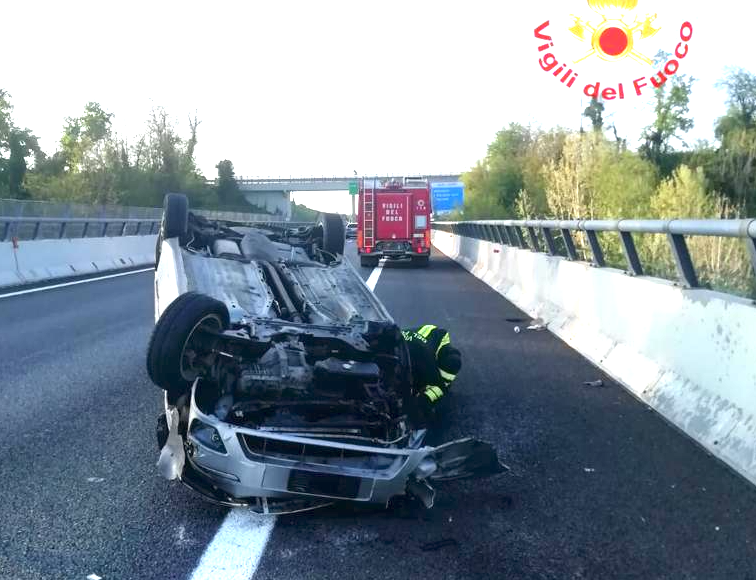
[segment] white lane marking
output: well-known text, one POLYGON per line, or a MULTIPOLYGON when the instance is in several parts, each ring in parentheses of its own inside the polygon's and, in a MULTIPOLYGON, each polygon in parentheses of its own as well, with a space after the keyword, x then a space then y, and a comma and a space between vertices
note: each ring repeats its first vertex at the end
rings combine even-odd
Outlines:
POLYGON ((275 517, 256 514, 245 508, 233 508, 227 515, 218 531, 204 553, 190 580, 250 580, 256 572, 275 522, 275 517))
POLYGON ((5 294, 0 294, 0 299, 39 292, 64 287, 88 283, 114 278, 152 271, 154 271, 154 267, 108 275, 62 283, 53 285, 49 285, 31 289, 18 291, 5 294))
POLYGON ((373 292, 381 274, 383 268, 385 264, 385 259, 381 259, 376 267, 375 267, 367 281, 366 284, 370 289, 373 292))

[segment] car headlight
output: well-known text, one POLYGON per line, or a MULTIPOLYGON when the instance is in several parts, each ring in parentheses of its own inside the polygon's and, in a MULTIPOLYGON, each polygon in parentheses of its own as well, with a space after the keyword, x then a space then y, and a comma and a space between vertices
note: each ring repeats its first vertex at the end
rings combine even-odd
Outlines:
POLYGON ((190 428, 190 434, 202 445, 220 453, 226 454, 227 452, 219 433, 215 428, 202 422, 198 419, 194 419, 190 428))

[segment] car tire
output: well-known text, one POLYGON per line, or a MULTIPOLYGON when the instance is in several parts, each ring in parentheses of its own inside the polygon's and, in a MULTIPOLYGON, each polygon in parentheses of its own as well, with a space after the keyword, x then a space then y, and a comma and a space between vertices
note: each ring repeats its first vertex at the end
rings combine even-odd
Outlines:
POLYGON ((343 255, 344 251, 345 237, 345 227, 342 218, 337 214, 331 214, 327 213, 322 215, 320 221, 323 231, 323 244, 322 249, 330 254, 334 256, 343 255))
POLYGON ((360 258, 360 263, 361 267, 377 267, 379 260, 373 257, 369 256, 361 255, 360 258))
POLYGON ((213 330, 222 331, 229 327, 229 314, 225 304, 206 295, 190 292, 181 295, 167 307, 156 324, 149 343, 147 354, 147 371, 150 378, 159 388, 167 391, 171 397, 176 397, 189 390, 196 375, 192 374, 191 369, 186 369, 184 363, 184 355, 191 338, 199 326, 206 325, 213 330))
POLYGON ((176 193, 169 193, 165 195, 161 228, 161 235, 162 239, 178 238, 182 239, 186 237, 188 230, 188 221, 189 207, 187 195, 176 193))
POLYGON ((429 265, 429 256, 417 256, 412 258, 412 263, 413 267, 422 268, 427 268, 429 265))

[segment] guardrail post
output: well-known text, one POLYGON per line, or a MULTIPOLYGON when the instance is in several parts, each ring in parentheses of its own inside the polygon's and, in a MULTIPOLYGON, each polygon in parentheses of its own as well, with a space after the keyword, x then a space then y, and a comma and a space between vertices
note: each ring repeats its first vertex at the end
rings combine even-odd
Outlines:
POLYGON ((1 241, 6 241, 8 237, 9 232, 11 223, 10 221, 6 221, 5 224, 3 231, 3 235, 2 236, 1 241))
POLYGON ((82 238, 86 238, 87 236, 89 226, 90 222, 88 221, 84 223, 84 227, 82 233, 82 238))
POLYGON ((505 226, 506 231, 512 247, 521 247, 518 237, 516 235, 512 226, 505 226))
POLYGON ((579 258, 576 249, 572 235, 569 229, 566 228, 561 230, 567 252, 567 256, 570 261, 578 261, 579 258))
POLYGON ((528 245, 523 235, 521 228, 518 226, 513 226, 516 235, 520 246, 523 249, 529 249, 528 245))
POLYGON ((61 221, 61 226, 59 232, 59 239, 61 239, 63 238, 66 231, 67 222, 63 221, 62 223, 61 221))
POLYGON ((699 283, 686 241, 684 235, 674 234, 668 234, 668 239, 670 244, 680 280, 687 288, 699 288, 699 283))
POLYGON ((512 244, 507 230, 505 226, 501 225, 497 225, 496 228, 499 234, 500 239, 502 240, 502 244, 511 246, 512 244))
POLYGON ((541 229, 544 237, 549 255, 553 256, 557 255, 556 247, 553 236, 549 227, 542 227, 541 229))
POLYGON ((527 227, 529 235, 532 245, 533 249, 537 252, 541 252, 540 244, 536 234, 535 227, 527 227))
POLYGON ((493 226, 490 226, 492 231, 494 235, 495 240, 494 241, 500 244, 505 244, 504 239, 502 235, 500 226, 496 225, 491 225, 493 226))
POLYGON ((746 241, 754 275, 756 275, 756 239, 749 237, 745 239, 746 241))
POLYGON ((100 238, 101 237, 105 237, 107 232, 108 224, 108 222, 104 222, 103 225, 100 238))
POLYGON ((155 233, 154 230, 157 223, 158 222, 152 221, 154 222, 151 222, 149 233, 151 235, 155 233))
POLYGON ((599 241, 598 236, 596 231, 588 230, 586 232, 591 250, 593 258, 593 264, 597 267, 604 267, 606 265, 603 252, 599 241))
POLYGON ((129 222, 124 221, 120 232, 120 236, 122 237, 126 235, 126 231, 128 223, 129 222))
POLYGON ((142 221, 137 221, 136 230, 134 235, 139 235, 140 230, 142 221))
POLYGON ((37 221, 34 228, 32 238, 32 240, 36 240, 39 234, 39 231, 41 227, 41 222, 37 221))
POLYGON ((624 254, 628 264, 630 274, 634 276, 643 276, 644 274, 642 265, 639 258, 632 234, 628 232, 620 232, 621 240, 624 254))

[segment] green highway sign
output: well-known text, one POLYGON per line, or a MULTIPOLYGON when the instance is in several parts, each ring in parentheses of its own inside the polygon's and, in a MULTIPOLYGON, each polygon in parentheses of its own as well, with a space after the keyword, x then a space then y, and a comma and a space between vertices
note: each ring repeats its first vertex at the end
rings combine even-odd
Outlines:
POLYGON ((349 194, 352 195, 357 195, 359 191, 359 187, 357 182, 350 182, 349 187, 349 194))

